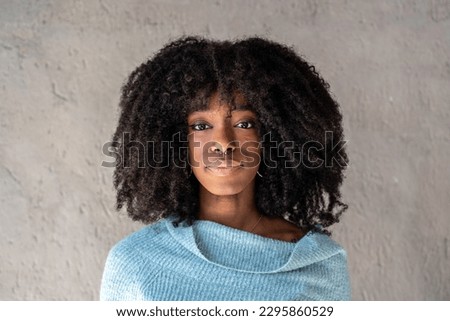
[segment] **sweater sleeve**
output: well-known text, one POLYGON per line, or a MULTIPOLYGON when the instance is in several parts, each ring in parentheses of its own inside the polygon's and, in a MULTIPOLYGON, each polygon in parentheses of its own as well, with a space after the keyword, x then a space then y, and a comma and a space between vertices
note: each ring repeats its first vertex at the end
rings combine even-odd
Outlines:
MULTIPOLYGON (((326 260, 326 264, 322 266, 322 272, 324 272, 323 279, 321 280, 326 280, 326 284, 322 284, 323 286, 322 296, 316 299, 320 300, 335 301, 339 301, 343 300, 346 301, 351 300, 351 291, 349 275, 348 271, 347 258, 346 252, 342 249, 340 252, 326 260)), ((324 283, 320 280, 318 280, 318 283, 324 283)))
POLYGON ((344 250, 340 248, 340 251, 329 257, 304 268, 300 276, 304 275, 308 276, 300 284, 299 292, 303 296, 298 300, 321 301, 346 301, 351 300, 351 293, 348 269, 347 264, 347 257, 344 250))
POLYGON ((109 253, 105 265, 101 284, 100 295, 100 301, 119 301, 136 300, 136 294, 132 295, 135 289, 134 288, 136 284, 135 278, 136 272, 136 266, 130 259, 130 253, 126 250, 120 242, 112 248, 109 253))
POLYGON ((335 274, 335 285, 334 283, 335 294, 332 300, 343 300, 347 301, 351 300, 351 287, 349 274, 348 270, 347 255, 345 251, 341 251, 343 252, 333 258, 336 262, 337 267, 335 274))

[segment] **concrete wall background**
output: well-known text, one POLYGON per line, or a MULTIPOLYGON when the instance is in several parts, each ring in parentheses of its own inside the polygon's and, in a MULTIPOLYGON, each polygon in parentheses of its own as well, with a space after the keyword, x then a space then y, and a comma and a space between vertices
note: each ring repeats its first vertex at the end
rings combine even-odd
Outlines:
POLYGON ((109 139, 117 122, 119 89, 129 73, 168 41, 184 34, 196 34, 222 39, 251 35, 262 35, 294 47, 315 65, 329 83, 342 108, 350 163, 343 189, 343 198, 351 206, 334 230, 334 236, 348 251, 354 300, 450 300, 450 217, 448 213, 450 202, 450 105, 450 0, 418 1, 271 1, 187 1, 109 1, 105 0, 61 1, 14 1, 0 0, 0 238, 0 300, 97 300, 103 265, 109 248, 120 239, 140 226, 114 210, 114 193, 111 180, 112 169, 100 167, 102 160, 108 160, 101 152, 101 145, 109 139))

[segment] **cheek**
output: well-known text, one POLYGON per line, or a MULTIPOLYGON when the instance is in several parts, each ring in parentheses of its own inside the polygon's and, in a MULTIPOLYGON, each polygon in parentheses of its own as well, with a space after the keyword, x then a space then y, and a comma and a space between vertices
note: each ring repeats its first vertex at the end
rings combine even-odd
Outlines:
POLYGON ((241 152, 243 159, 244 166, 247 167, 258 168, 260 164, 261 158, 260 146, 258 142, 251 141, 253 142, 246 142, 242 145, 241 152))
POLYGON ((203 144, 201 140, 195 139, 195 137, 191 137, 191 140, 190 138, 188 143, 189 151, 189 160, 191 167, 200 167, 201 162, 202 158, 202 149, 204 144, 203 144))

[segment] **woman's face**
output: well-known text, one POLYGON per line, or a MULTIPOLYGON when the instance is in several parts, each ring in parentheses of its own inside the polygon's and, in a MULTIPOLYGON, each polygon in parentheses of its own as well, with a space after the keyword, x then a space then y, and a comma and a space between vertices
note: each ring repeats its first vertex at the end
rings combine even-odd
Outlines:
MULTIPOLYGON (((202 186, 212 194, 220 196, 239 194, 247 188, 253 188, 255 177, 260 163, 259 136, 256 126, 257 120, 255 113, 249 110, 231 110, 230 106, 219 101, 219 96, 216 92, 211 98, 208 110, 192 112, 188 117, 189 161, 194 174, 202 186)), ((238 106, 246 104, 242 96, 236 96, 238 106)))

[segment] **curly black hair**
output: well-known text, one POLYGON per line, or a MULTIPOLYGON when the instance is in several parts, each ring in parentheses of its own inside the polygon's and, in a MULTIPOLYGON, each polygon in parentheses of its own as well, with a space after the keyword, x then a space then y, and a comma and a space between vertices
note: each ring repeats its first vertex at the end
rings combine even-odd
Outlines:
POLYGON ((236 92, 242 94, 259 119, 259 131, 263 150, 273 150, 273 143, 277 142, 278 149, 276 153, 263 153, 259 171, 262 176, 256 178, 256 206, 264 215, 281 217, 301 227, 329 233, 325 228, 339 221, 340 215, 349 207, 341 201, 340 186, 343 180, 343 172, 348 162, 343 139, 342 116, 337 103, 329 94, 329 86, 312 66, 288 47, 260 37, 254 37, 233 41, 217 41, 191 36, 178 39, 168 44, 153 57, 133 71, 122 88, 120 104, 121 113, 117 128, 113 136, 113 143, 118 155, 115 165, 114 184, 117 191, 117 211, 125 204, 130 218, 149 224, 171 214, 177 214, 180 220, 186 219, 191 223, 195 220, 199 205, 199 181, 189 172, 187 142, 187 116, 193 111, 206 109, 210 98, 216 91, 234 108, 236 92), (305 153, 303 148, 315 143, 319 145, 305 153), (297 166, 286 166, 286 160, 297 166))

